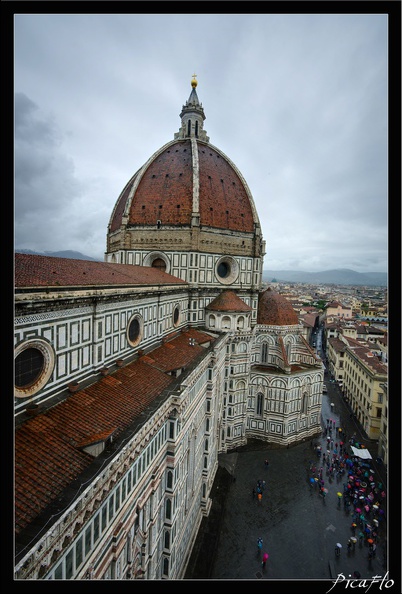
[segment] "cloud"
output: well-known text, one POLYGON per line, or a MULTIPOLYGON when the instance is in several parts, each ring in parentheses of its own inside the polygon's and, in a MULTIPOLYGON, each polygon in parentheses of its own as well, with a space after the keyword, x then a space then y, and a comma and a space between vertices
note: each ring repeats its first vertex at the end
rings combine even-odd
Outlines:
POLYGON ((388 213, 388 143, 387 15, 242 14, 78 15, 16 15, 15 40, 16 141, 15 146, 15 225, 17 246, 43 250, 74 249, 93 257, 103 257, 108 222, 118 196, 129 179, 180 127, 179 113, 190 93, 190 79, 194 71, 198 77, 197 93, 206 113, 205 128, 212 144, 224 152, 240 170, 252 192, 267 245, 265 268, 318 270, 355 267, 358 272, 385 271, 387 265, 388 213))

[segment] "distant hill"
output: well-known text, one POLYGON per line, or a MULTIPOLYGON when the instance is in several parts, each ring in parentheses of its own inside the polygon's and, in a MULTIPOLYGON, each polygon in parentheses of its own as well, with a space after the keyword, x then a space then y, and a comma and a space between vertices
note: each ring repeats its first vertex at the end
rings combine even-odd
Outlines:
POLYGON ((53 252, 47 251, 43 252, 35 251, 27 249, 21 249, 15 248, 14 252, 19 253, 41 255, 52 257, 68 258, 84 260, 97 261, 104 261, 100 259, 98 260, 93 258, 85 255, 80 252, 69 250, 53 252))
POLYGON ((274 280, 280 282, 291 282, 313 284, 359 285, 366 286, 388 286, 388 273, 382 273, 373 272, 365 273, 361 273, 348 269, 335 269, 318 272, 295 271, 287 270, 263 270, 263 282, 270 282, 274 280))

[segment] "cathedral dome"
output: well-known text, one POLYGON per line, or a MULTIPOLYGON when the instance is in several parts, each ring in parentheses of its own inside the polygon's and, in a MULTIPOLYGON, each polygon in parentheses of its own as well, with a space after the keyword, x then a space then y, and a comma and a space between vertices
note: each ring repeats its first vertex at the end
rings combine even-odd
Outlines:
POLYGON ((172 140, 155 152, 150 158, 131 178, 121 193, 114 207, 109 223, 107 239, 107 251, 109 256, 119 251, 135 250, 190 251, 208 253, 222 253, 222 248, 234 255, 261 257, 264 248, 259 219, 251 193, 240 171, 222 151, 210 144, 203 125, 205 119, 204 110, 197 96, 197 82, 194 75, 191 81, 191 93, 180 114, 182 127, 172 140))
POLYGON ((259 298, 257 318, 257 323, 263 325, 281 326, 282 325, 298 325, 298 317, 290 302, 286 298, 269 288, 260 294, 259 298))

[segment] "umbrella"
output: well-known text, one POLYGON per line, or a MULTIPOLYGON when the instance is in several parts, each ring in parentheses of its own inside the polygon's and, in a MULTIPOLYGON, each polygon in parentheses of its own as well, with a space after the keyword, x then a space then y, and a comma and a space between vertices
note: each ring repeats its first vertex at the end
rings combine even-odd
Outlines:
POLYGON ((324 488, 322 489, 324 493, 328 493, 328 489, 326 488, 324 488))
POLYGON ((360 508, 356 508, 356 512, 361 513, 361 509, 360 508))
POLYGON ((336 545, 338 548, 342 548, 342 545, 340 543, 336 543, 336 545))
POLYGON ((356 544, 357 540, 357 538, 353 536, 350 538, 351 541, 356 544))
POLYGON ((364 496, 362 494, 359 498, 360 500, 364 500, 364 496))
POLYGON ((369 512, 370 508, 367 504, 365 507, 366 512, 369 512))
POLYGON ((374 540, 370 538, 366 540, 368 541, 367 542, 371 544, 375 543, 374 542, 374 540))
POLYGON ((318 482, 318 477, 314 477, 314 481, 318 482))
POLYGON ((314 478, 310 478, 310 482, 313 483, 315 482, 315 479, 314 478))
POLYGON ((378 509, 378 505, 374 504, 373 507, 373 508, 376 512, 378 509))
POLYGON ((337 496, 340 497, 342 497, 342 493, 341 492, 337 492, 337 496))

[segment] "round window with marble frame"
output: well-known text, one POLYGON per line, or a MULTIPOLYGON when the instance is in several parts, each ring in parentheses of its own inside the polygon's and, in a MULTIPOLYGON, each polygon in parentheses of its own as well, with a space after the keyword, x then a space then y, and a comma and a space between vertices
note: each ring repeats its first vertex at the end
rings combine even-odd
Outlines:
POLYGON ((131 317, 127 325, 126 337, 128 342, 130 346, 135 347, 139 344, 143 337, 144 327, 144 321, 142 317, 139 313, 134 313, 131 317))
POLYGON ((171 267, 169 258, 162 252, 158 251, 153 251, 148 254, 144 257, 143 264, 145 266, 149 266, 158 269, 162 270, 167 273, 170 273, 171 267), (163 269, 160 262, 164 262, 165 266, 163 269))
POLYGON ((173 309, 173 314, 172 319, 173 327, 176 328, 179 326, 180 320, 180 305, 178 304, 176 304, 173 309))
POLYGON ((22 342, 15 347, 14 354, 14 394, 16 398, 25 398, 33 396, 46 385, 53 372, 55 364, 55 353, 50 343, 41 338, 37 338, 22 342))
POLYGON ((216 261, 215 268, 215 274, 217 279, 223 284, 232 284, 237 278, 239 274, 239 264, 233 257, 229 256, 223 256, 216 261))

